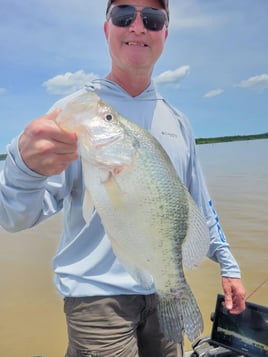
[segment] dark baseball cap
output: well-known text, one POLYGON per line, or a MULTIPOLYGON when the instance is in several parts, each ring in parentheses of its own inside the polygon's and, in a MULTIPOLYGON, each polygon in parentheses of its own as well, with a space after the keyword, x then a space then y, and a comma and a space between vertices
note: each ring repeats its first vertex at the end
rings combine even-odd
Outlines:
MULTIPOLYGON (((160 5, 166 10, 168 17, 169 19, 169 5, 168 7, 169 0, 159 0, 160 5)), ((107 6, 107 10, 106 12, 107 14, 110 7, 115 0, 109 0, 107 6)))

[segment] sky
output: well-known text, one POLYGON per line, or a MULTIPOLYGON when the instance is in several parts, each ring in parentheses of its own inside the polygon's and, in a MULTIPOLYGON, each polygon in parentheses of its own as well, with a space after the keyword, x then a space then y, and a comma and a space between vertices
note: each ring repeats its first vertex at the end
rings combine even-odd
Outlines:
MULTIPOLYGON (((208 137, 268 133, 268 0, 170 0, 170 18, 169 33, 164 52, 155 67, 153 77, 161 94, 173 105, 187 116, 192 126, 195 137, 208 137)), ((54 102, 78 89, 95 77, 103 77, 108 74, 111 64, 107 45, 103 32, 103 25, 105 18, 106 0, 0 0, 0 118, 1 122, 0 141, 0 153, 6 152, 6 146, 14 136, 18 135, 30 121, 45 114, 54 102)))

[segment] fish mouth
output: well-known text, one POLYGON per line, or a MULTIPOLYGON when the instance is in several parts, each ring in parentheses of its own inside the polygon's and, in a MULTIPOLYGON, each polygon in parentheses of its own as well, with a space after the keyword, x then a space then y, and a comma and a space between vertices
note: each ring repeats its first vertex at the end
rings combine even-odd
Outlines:
POLYGON ((91 138, 91 144, 96 148, 94 149, 99 150, 107 146, 115 143, 121 140, 121 136, 119 135, 115 135, 112 137, 110 136, 108 140, 106 137, 100 138, 97 140, 91 138))
POLYGON ((84 133, 80 137, 80 152, 83 152, 89 162, 95 166, 98 166, 105 169, 110 168, 117 168, 128 167, 132 165, 138 149, 139 145, 137 139, 130 138, 131 140, 131 145, 124 146, 124 143, 127 138, 119 133, 114 133, 114 135, 104 136, 106 135, 100 135, 97 137, 93 135, 83 135, 84 133))
POLYGON ((101 149, 118 141, 122 139, 120 134, 114 134, 112 137, 111 134, 110 134, 106 136, 105 134, 101 133, 97 136, 98 135, 93 135, 90 132, 85 135, 84 132, 81 136, 80 134, 81 141, 85 143, 85 145, 88 141, 90 147, 95 148, 95 150, 97 150, 101 149))
POLYGON ((105 140, 91 140, 93 141, 87 139, 86 143, 81 142, 80 148, 80 152, 83 152, 87 159, 87 161, 94 165, 106 170, 108 169, 110 170, 119 169, 121 173, 123 167, 128 167, 132 165, 137 150, 135 146, 133 148, 131 152, 123 152, 117 149, 117 145, 121 146, 120 142, 123 140, 118 136, 109 139, 109 141, 105 140))

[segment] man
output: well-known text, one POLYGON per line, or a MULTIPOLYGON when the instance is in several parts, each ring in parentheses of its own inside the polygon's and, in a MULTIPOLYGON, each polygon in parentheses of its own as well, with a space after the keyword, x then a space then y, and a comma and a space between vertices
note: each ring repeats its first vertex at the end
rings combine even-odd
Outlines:
POLYGON ((65 216, 64 231, 53 264, 56 288, 64 299, 69 341, 66 357, 89 356, 153 357, 162 356, 169 357, 182 356, 181 347, 165 339, 159 328, 154 287, 146 291, 132 279, 114 255, 97 213, 94 211, 89 227, 85 223, 82 213, 82 206, 84 191, 80 162, 77 151, 77 139, 76 134, 62 130, 54 120, 60 111, 70 100, 85 91, 94 91, 106 102, 127 118, 146 128, 160 141, 173 162, 178 174, 203 212, 207 220, 211 236, 209 257, 220 263, 226 307, 233 313, 240 313, 244 308, 245 292, 241 281, 239 268, 231 253, 221 229, 206 188, 195 152, 194 139, 187 121, 182 114, 171 108, 156 91, 151 79, 154 66, 162 52, 168 33, 168 24, 169 18, 168 1, 148 0, 117 0, 108 2, 106 19, 104 29, 112 61, 112 68, 106 79, 94 81, 84 89, 56 103, 48 114, 30 123, 19 137, 13 141, 9 147, 5 168, 1 176, 0 203, 1 213, 0 224, 10 231, 16 231, 33 226, 64 208, 65 216))

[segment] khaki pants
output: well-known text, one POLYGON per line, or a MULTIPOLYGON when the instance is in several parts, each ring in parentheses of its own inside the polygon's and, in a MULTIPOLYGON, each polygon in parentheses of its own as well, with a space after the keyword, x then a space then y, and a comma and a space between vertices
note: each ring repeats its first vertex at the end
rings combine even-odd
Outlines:
POLYGON ((101 357, 183 357, 181 346, 167 340, 160 331, 156 306, 156 299, 155 295, 118 295, 120 296, 104 297, 65 298, 64 308, 66 316, 69 340, 68 350, 65 357, 78 357, 82 356, 101 357))

